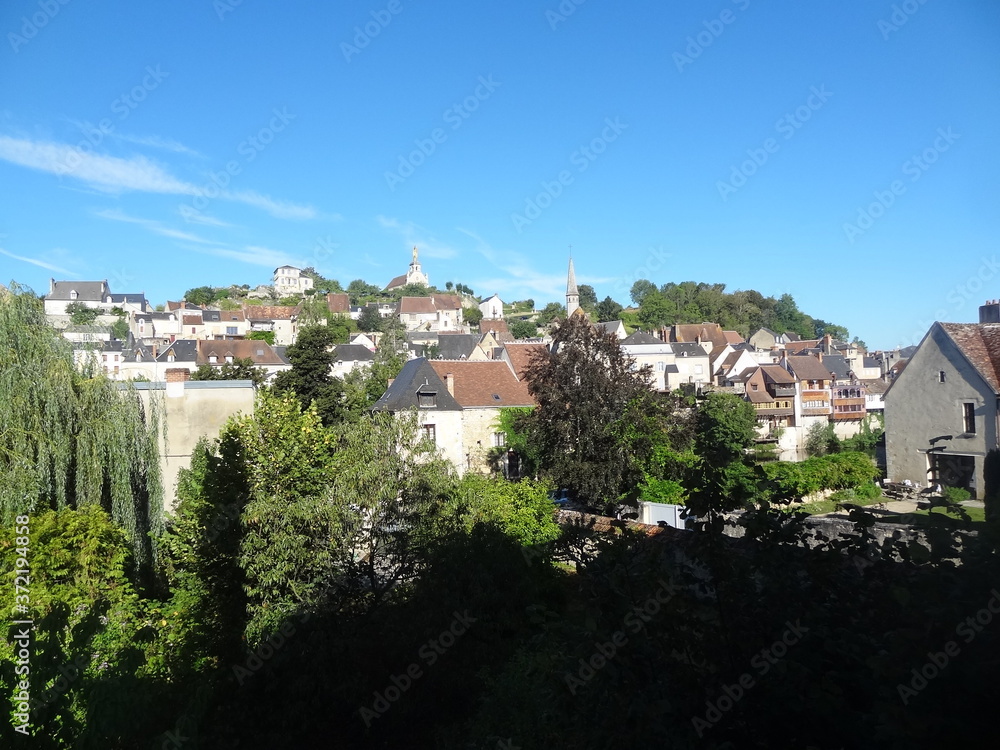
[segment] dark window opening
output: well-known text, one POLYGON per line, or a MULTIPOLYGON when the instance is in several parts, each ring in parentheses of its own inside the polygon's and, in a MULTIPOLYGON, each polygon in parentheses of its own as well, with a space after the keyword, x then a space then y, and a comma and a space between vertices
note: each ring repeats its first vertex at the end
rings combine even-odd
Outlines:
POLYGON ((975 403, 963 403, 963 410, 964 432, 967 434, 975 434, 976 430, 975 419, 975 403))

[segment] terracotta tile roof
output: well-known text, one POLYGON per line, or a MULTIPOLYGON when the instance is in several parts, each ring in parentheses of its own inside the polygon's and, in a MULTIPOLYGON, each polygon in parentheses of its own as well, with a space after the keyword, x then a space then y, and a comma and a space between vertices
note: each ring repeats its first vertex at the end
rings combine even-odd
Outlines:
POLYGON ((669 342, 697 342, 699 337, 704 341, 711 341, 714 346, 724 346, 728 342, 724 332, 718 323, 705 322, 701 324, 678 324, 668 328, 669 342))
POLYGON ((442 310, 446 310, 450 309, 454 310, 458 310, 463 307, 461 298, 456 295, 448 295, 434 294, 430 297, 433 301, 436 309, 442 310))
POLYGON ((526 384, 515 377, 506 363, 495 361, 444 361, 434 360, 429 363, 443 382, 450 373, 454 378, 454 398, 464 408, 487 407, 531 406, 535 403, 528 391, 526 384))
POLYGON ((215 364, 224 364, 227 356, 231 356, 235 359, 251 358, 255 365, 280 365, 284 364, 283 360, 274 352, 270 345, 263 341, 247 340, 221 340, 217 341, 197 341, 197 364, 211 364, 209 357, 214 355, 217 360, 215 364))
POLYGON ((393 278, 384 289, 391 290, 395 288, 401 287, 406 285, 407 274, 403 274, 393 278))
POLYGON ((548 349, 544 344, 536 343, 521 343, 511 342, 505 344, 504 348, 511 363, 514 372, 519 380, 524 380, 528 369, 535 358, 548 356, 548 349))
POLYGON ((748 400, 752 403, 764 403, 773 402, 774 398, 764 389, 755 391, 749 388, 746 393, 748 400))
POLYGON ((411 297, 405 296, 400 299, 398 306, 398 312, 401 314, 432 314, 436 313, 436 308, 432 297, 411 297))
POLYGON ((799 353, 806 349, 813 348, 817 348, 820 342, 819 338, 812 340, 791 341, 785 344, 784 349, 791 353, 799 353))
POLYGON ((298 306, 252 306, 248 305, 243 308, 247 320, 290 320, 298 314, 298 306))
POLYGON ((346 293, 328 293, 326 299, 329 312, 336 314, 346 314, 350 312, 350 296, 346 293))
POLYGON ((202 325, 203 321, 201 315, 182 315, 182 325, 187 326, 193 326, 202 325))
POLYGON ((889 384, 880 379, 867 379, 859 381, 864 385, 868 392, 875 395, 884 394, 888 388, 889 384))
POLYGON ((724 330, 723 333, 726 343, 732 344, 745 343, 745 339, 739 332, 735 331, 728 331, 724 330))
POLYGON ((941 327, 995 392, 1000 394, 1000 324, 972 324, 938 323, 941 327))
POLYGON ((510 334, 507 321, 502 319, 484 319, 479 323, 480 332, 483 334, 489 333, 500 334, 510 334))
MULTIPOLYGON (((760 368, 766 379, 776 384, 782 385, 789 384, 794 384, 797 380, 787 371, 778 365, 762 365, 760 368)), ((826 379, 829 379, 829 373, 827 373, 826 379)))
POLYGON ((833 375, 823 364, 818 358, 808 355, 800 356, 787 356, 788 367, 797 380, 833 380, 833 375))

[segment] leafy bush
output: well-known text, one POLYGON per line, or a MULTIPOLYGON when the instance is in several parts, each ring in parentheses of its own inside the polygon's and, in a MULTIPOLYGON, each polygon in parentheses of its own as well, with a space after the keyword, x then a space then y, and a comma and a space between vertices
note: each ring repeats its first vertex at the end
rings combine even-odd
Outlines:
POLYGON ((687 497, 687 489, 678 482, 668 479, 656 479, 648 476, 642 484, 640 497, 642 501, 668 504, 685 505, 687 497))
POLYGON ((942 490, 942 494, 945 499, 952 503, 960 503, 969 500, 972 494, 967 489, 956 487, 946 487, 942 490))
POLYGON ((780 462, 765 464, 763 468, 769 484, 768 488, 771 500, 779 502, 793 501, 818 491, 826 489, 860 489, 869 497, 877 497, 871 492, 880 490, 873 484, 879 473, 878 469, 867 455, 857 452, 845 452, 819 457, 814 457, 800 463, 780 462))

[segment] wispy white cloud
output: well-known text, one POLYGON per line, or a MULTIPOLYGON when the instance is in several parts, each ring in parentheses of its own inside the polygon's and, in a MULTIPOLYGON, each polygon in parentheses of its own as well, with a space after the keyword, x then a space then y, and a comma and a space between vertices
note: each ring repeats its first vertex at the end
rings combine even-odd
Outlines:
POLYGON ((95 212, 95 216, 105 219, 138 225, 154 233, 175 239, 204 244, 219 244, 191 233, 164 226, 158 221, 129 216, 117 209, 106 209, 95 212))
POLYGON ((0 253, 6 256, 16 260, 34 265, 45 269, 72 277, 79 278, 78 274, 61 267, 36 258, 32 258, 15 254, 0 248, 0 253))
POLYGON ((234 201, 241 202, 265 211, 278 218, 299 220, 314 219, 317 214, 315 207, 282 201, 278 201, 254 191, 240 191, 236 192, 222 191, 222 197, 234 201))
MULTIPOLYGON (((124 158, 87 152, 71 144, 13 138, 9 136, 0 136, 0 159, 32 169, 75 179, 104 192, 117 193, 128 191, 195 196, 203 194, 201 187, 173 176, 164 168, 143 156, 124 158)), ((242 191, 220 191, 221 199, 245 204, 265 211, 278 218, 299 220, 312 219, 318 215, 316 209, 311 206, 276 200, 252 190, 242 191)))
POLYGON ((284 265, 303 266, 302 260, 294 257, 283 251, 259 246, 247 246, 241 250, 217 247, 213 248, 195 247, 190 248, 198 252, 232 259, 241 262, 273 269, 284 265))
POLYGON ((420 256, 438 259, 451 259, 456 257, 460 254, 456 249, 438 240, 424 228, 412 222, 404 222, 394 218, 378 215, 377 220, 381 227, 394 232, 403 238, 408 246, 417 246, 420 256))
POLYGON ((211 226, 223 228, 232 227, 233 225, 197 210, 189 206, 184 206, 183 208, 179 208, 178 212, 186 222, 207 226, 211 226))
POLYGON ((184 154, 200 158, 205 158, 201 153, 182 144, 175 140, 158 136, 137 136, 119 133, 114 131, 108 135, 117 140, 138 145, 161 149, 174 153, 184 154))

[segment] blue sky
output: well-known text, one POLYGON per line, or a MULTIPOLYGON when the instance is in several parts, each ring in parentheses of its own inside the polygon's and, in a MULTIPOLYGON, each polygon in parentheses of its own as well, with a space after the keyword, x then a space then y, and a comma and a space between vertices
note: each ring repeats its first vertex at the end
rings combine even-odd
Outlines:
POLYGON ((916 343, 933 320, 971 321, 983 299, 1000 297, 1000 139, 1000 5, 990 0, 817 3, 752 0, 611 3, 606 0, 468 2, 199 0, 185 3, 11 0, 0 7, 0 275, 46 292, 49 279, 108 279, 114 292, 144 291, 153 303, 179 298, 192 286, 267 283, 277 264, 312 265, 329 277, 383 284, 405 270, 414 243, 432 283, 464 282, 481 294, 561 302, 570 245, 580 281, 626 304, 632 280, 719 282, 776 296, 789 291, 808 314, 846 326, 875 348, 916 343))

